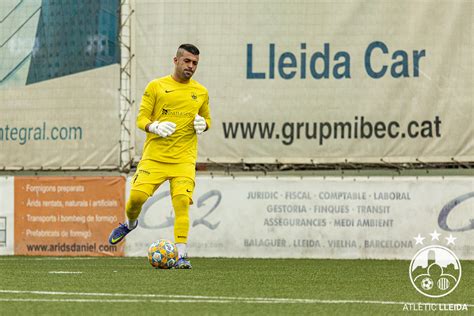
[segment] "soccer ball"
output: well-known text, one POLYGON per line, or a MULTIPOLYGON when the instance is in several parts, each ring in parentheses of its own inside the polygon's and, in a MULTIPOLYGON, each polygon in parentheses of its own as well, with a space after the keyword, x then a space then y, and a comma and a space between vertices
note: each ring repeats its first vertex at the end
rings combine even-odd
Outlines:
POLYGON ((173 268, 175 264, 178 257, 178 252, 177 248, 175 244, 169 240, 161 239, 151 244, 148 250, 148 258, 150 263, 154 268, 161 269, 168 269, 173 268))

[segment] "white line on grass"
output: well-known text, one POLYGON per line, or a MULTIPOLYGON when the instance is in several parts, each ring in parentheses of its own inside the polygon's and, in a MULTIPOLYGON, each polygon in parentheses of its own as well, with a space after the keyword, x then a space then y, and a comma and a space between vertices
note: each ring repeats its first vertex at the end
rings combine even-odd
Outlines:
POLYGON ((76 271, 50 271, 47 273, 52 274, 81 274, 84 272, 76 271))
MULTIPOLYGON (((44 300, 49 301, 63 301, 80 302, 84 301, 97 302, 196 302, 219 303, 234 303, 238 302, 247 303, 269 303, 273 304, 284 303, 326 304, 365 304, 388 305, 423 304, 425 302, 411 302, 389 301, 361 300, 339 300, 317 299, 280 298, 244 297, 212 296, 176 295, 152 294, 136 294, 114 293, 95 293, 73 292, 41 291, 4 290, 0 290, 0 293, 11 294, 57 295, 86 296, 119 297, 137 297, 143 299, 58 299, 44 300), (155 300, 152 298, 163 298, 159 300, 155 300)), ((16 298, 6 298, 1 300, 22 300, 16 298)), ((473 307, 473 304, 465 304, 470 307, 473 307)), ((23 300, 36 300, 28 298, 23 300)), ((445 304, 457 304, 455 303, 442 303, 445 304)), ((463 305, 465 303, 456 303, 463 305)))
POLYGON ((161 300, 133 299, 45 299, 23 298, 0 298, 0 302, 4 301, 7 302, 68 302, 91 303, 148 303, 152 302, 161 303, 237 303, 237 301, 227 300, 229 301, 219 300, 185 300, 173 299, 161 300))

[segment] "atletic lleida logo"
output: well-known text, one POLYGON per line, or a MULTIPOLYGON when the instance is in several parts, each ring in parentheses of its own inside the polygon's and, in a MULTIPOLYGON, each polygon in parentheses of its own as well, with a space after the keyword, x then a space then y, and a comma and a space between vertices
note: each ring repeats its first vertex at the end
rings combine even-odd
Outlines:
MULTIPOLYGON (((418 292, 428 297, 435 298, 443 297, 453 292, 458 285, 461 279, 462 271, 461 265, 459 260, 453 251, 446 247, 439 245, 431 245, 423 248, 417 252, 411 261, 409 272, 410 279, 412 284, 418 292)), ((431 241, 435 240, 440 241, 440 234, 435 230, 431 235, 431 241)), ((423 245, 423 240, 426 239, 419 234, 414 238, 417 244, 423 245)), ((454 243, 456 237, 451 236, 443 238, 447 241, 447 246, 454 243)))

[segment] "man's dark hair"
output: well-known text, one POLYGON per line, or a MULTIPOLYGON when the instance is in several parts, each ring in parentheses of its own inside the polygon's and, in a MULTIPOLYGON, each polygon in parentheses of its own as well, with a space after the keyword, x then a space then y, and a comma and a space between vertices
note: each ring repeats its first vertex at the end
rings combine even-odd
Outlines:
POLYGON ((177 52, 177 56, 181 55, 180 54, 180 51, 181 49, 186 51, 194 55, 199 55, 200 53, 199 49, 194 45, 192 44, 181 44, 179 47, 177 52))

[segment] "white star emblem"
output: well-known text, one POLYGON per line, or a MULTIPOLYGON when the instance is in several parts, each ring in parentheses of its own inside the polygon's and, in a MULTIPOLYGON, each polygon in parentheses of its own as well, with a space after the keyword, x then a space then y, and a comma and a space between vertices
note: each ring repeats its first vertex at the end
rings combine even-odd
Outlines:
POLYGON ((431 234, 432 240, 431 238, 432 242, 434 240, 438 240, 439 242, 439 236, 442 235, 435 230, 434 232, 429 234, 430 236, 431 234))
POLYGON ((447 245, 451 244, 451 242, 454 246, 455 245, 454 241, 458 238, 457 237, 453 237, 451 233, 449 237, 445 237, 445 238, 447 241, 447 245))
POLYGON ((421 237, 421 236, 419 233, 418 236, 414 237, 415 241, 416 241, 415 245, 419 244, 423 245, 423 241, 425 238, 426 237, 421 237))

